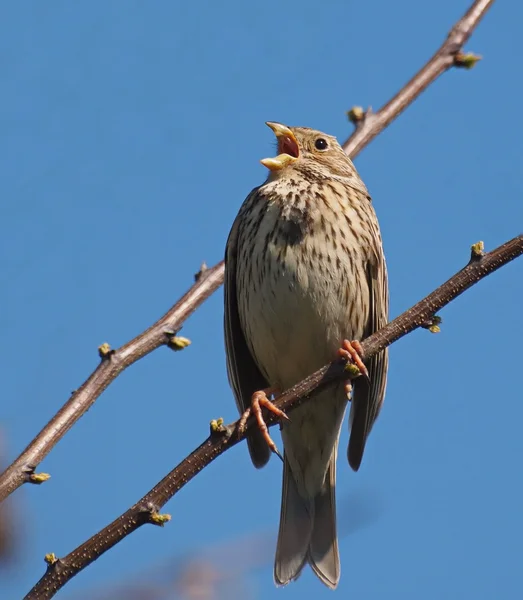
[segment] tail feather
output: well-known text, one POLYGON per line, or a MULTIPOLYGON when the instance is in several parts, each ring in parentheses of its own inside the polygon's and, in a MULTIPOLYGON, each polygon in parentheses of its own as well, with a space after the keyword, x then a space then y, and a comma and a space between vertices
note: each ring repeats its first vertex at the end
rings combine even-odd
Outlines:
POLYGON ((300 496, 287 460, 285 460, 284 468, 281 515, 274 569, 274 578, 277 585, 285 585, 298 578, 305 565, 309 563, 317 576, 324 584, 333 589, 337 586, 340 575, 340 568, 336 527, 335 496, 335 471, 336 451, 330 461, 324 485, 316 497, 309 501, 300 496))
POLYGON ((287 459, 284 462, 282 497, 280 523, 274 569, 274 578, 277 585, 285 585, 298 578, 307 560, 307 556, 314 518, 312 502, 308 502, 300 496, 287 459))
POLYGON ((336 457, 334 453, 329 465, 324 486, 314 500, 314 522, 309 547, 308 560, 314 572, 325 585, 332 589, 336 589, 340 576, 340 565, 336 524, 336 506, 335 499, 336 457))

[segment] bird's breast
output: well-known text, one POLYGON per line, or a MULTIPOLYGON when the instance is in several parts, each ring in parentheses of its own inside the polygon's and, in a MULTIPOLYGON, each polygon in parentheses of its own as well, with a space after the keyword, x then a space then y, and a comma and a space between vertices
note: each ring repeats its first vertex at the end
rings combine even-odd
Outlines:
POLYGON ((335 209, 311 203, 302 193, 293 198, 283 196, 285 202, 275 200, 259 203, 244 222, 238 241, 237 283, 240 318, 247 342, 258 365, 270 383, 284 389, 293 385, 335 357, 336 350, 344 338, 359 338, 363 335, 369 310, 369 294, 365 284, 365 260, 349 225, 356 216, 350 214, 350 207, 340 206, 335 209))

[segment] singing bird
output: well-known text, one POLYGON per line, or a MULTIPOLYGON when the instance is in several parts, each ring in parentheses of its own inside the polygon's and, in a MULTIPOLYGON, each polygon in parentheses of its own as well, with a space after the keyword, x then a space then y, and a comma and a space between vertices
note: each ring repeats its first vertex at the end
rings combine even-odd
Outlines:
POLYGON ((227 240, 225 262, 225 334, 228 374, 244 428, 248 415, 255 414, 259 427, 249 432, 247 440, 252 461, 257 468, 265 465, 275 447, 263 419, 262 407, 281 417, 284 456, 281 516, 273 576, 277 585, 284 585, 297 578, 307 562, 322 582, 332 589, 339 583, 340 569, 336 527, 335 488, 337 446, 347 403, 351 399, 348 463, 356 471, 360 466, 367 437, 381 408, 385 393, 388 359, 386 351, 365 361, 358 342, 385 325, 388 318, 388 281, 380 231, 369 193, 352 163, 335 138, 312 129, 267 122, 277 138, 278 156, 260 161, 270 171, 265 182, 252 190, 242 205, 227 240), (286 416, 269 400, 338 356, 352 359, 362 374, 352 382, 336 382, 286 416))

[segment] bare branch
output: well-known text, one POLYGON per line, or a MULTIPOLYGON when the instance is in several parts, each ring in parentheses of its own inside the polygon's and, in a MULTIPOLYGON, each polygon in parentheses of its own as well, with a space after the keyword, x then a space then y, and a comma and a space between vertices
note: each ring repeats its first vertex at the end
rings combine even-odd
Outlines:
POLYGON ((433 56, 399 92, 380 109, 375 113, 370 109, 364 111, 359 107, 354 107, 348 114, 350 119, 355 125, 355 131, 342 146, 349 156, 354 157, 394 120, 432 83, 443 73, 454 66, 465 68, 471 68, 481 58, 471 54, 463 54, 462 49, 494 0, 475 0, 463 17, 455 24, 444 43, 433 56))
MULTIPOLYGON (((163 344, 175 349, 180 349, 179 341, 172 338, 189 315, 223 283, 224 267, 223 261, 209 269, 204 263, 195 277, 196 283, 163 317, 143 333, 116 351, 111 351, 110 347, 102 345, 99 350, 102 360, 101 364, 21 454, 0 477, 0 502, 24 483, 41 483, 50 477, 44 473, 38 474, 34 472, 38 465, 79 418, 86 412, 105 389, 124 369, 163 344)), ((475 62, 472 55, 464 55, 460 50, 494 0, 476 0, 460 21, 454 26, 444 44, 421 70, 411 79, 401 91, 376 113, 357 110, 353 119, 356 125, 355 131, 342 147, 353 160, 363 148, 367 145, 409 105, 415 100, 420 93, 442 73, 454 65, 469 67, 475 62)))
MULTIPOLYGON (((42 600, 52 598, 59 589, 80 571, 132 532, 147 523, 162 525, 171 517, 159 514, 160 508, 195 476, 221 454, 241 441, 247 433, 237 434, 237 421, 225 427, 220 419, 212 422, 210 436, 194 451, 139 501, 116 520, 62 559, 51 556, 46 573, 25 598, 25 600, 42 600)), ((380 330, 362 342, 363 353, 366 358, 373 356, 397 340, 418 328, 425 326, 435 313, 479 281, 514 259, 523 254, 523 235, 519 235, 486 255, 482 250, 483 246, 479 243, 472 246, 470 262, 466 266, 433 292, 380 330)), ((280 396, 276 402, 277 407, 288 412, 311 398, 314 392, 335 380, 350 378, 350 372, 346 370, 346 363, 339 360, 325 366, 280 396)), ((275 420, 269 415, 266 423, 274 426, 275 420)), ((248 429, 256 425, 251 418, 248 429)))
POLYGON ((42 483, 50 477, 46 473, 35 474, 35 468, 47 455, 56 444, 83 414, 87 411, 106 388, 124 369, 162 345, 166 345, 174 349, 180 349, 187 345, 185 338, 178 338, 176 334, 183 323, 223 282, 223 262, 202 272, 196 282, 169 311, 148 329, 117 350, 111 350, 108 344, 102 344, 99 349, 101 361, 98 367, 35 438, 22 453, 4 472, 0 477, 0 503, 23 483, 42 483))

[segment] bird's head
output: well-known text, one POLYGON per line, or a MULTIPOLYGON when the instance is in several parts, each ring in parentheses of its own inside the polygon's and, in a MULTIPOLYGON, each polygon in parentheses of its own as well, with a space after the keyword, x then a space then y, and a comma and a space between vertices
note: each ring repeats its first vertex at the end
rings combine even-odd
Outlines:
POLYGON ((278 156, 262 159, 261 163, 270 170, 272 177, 280 177, 295 170, 316 175, 320 177, 328 177, 337 176, 348 177, 356 175, 356 171, 352 162, 334 137, 312 129, 303 127, 291 127, 275 122, 266 122, 276 135, 278 156))

